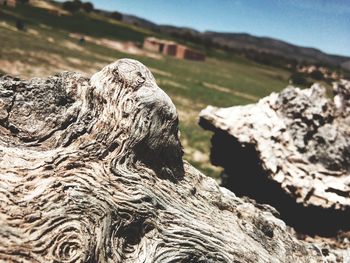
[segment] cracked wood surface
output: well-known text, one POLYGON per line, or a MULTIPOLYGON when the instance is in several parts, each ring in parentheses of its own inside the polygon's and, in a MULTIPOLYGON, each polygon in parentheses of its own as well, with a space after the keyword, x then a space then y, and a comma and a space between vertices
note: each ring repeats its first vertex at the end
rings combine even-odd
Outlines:
MULTIPOLYGON (((292 232, 277 216, 277 212, 273 208, 235 197, 233 193, 217 185, 213 179, 206 177, 182 159, 182 149, 178 134, 178 119, 175 107, 170 99, 157 85, 150 71, 142 64, 134 60, 122 59, 104 68, 87 80, 76 73, 64 73, 44 79, 21 80, 7 76, 0 79, 0 225, 0 261, 7 262, 204 262, 322 262, 325 257, 318 246, 297 240, 292 232)), ((336 256, 329 252, 327 258, 336 260, 336 256)))
POLYGON ((276 207, 283 217, 302 230, 327 235, 334 235, 337 231, 350 229, 350 103, 350 81, 343 80, 334 85, 334 102, 326 97, 324 88, 318 84, 314 84, 311 88, 302 90, 294 87, 288 87, 279 94, 274 93, 255 104, 225 108, 217 108, 209 106, 200 113, 200 122, 203 127, 215 132, 212 142, 212 161, 225 168, 228 178, 227 186, 235 191, 276 207))

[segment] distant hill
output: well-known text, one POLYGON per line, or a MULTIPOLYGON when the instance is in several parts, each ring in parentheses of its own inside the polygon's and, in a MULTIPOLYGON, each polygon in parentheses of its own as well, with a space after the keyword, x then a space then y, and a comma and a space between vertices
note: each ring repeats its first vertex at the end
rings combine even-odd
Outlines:
POLYGON ((148 20, 140 18, 136 16, 123 14, 122 21, 129 24, 137 26, 148 29, 153 30, 157 28, 158 26, 158 25, 148 20))
POLYGON ((123 15, 123 22, 135 25, 158 32, 165 33, 171 36, 183 38, 190 41, 203 43, 207 45, 212 45, 240 52, 252 59, 257 60, 261 60, 261 62, 267 62, 268 56, 274 56, 274 60, 279 59, 283 63, 300 63, 300 62, 325 65, 335 67, 339 67, 350 71, 350 57, 328 54, 315 48, 297 46, 277 39, 266 37, 259 37, 244 33, 224 33, 208 31, 202 32, 189 28, 180 27, 165 25, 159 25, 145 19, 129 15, 123 15))
POLYGON ((350 57, 327 54, 315 48, 303 47, 291 44, 284 41, 279 40, 267 37, 259 37, 253 36, 249 34, 208 32, 204 32, 203 35, 208 38, 209 38, 215 43, 227 46, 234 49, 246 49, 275 54, 283 56, 294 59, 298 61, 307 61, 305 62, 328 64, 334 66, 345 66, 347 62, 350 63, 350 57))

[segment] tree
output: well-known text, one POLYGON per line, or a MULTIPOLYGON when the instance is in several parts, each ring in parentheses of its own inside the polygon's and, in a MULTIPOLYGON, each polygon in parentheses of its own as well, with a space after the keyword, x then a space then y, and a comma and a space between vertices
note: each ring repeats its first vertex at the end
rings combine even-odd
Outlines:
POLYGON ((72 13, 76 12, 80 9, 81 5, 81 2, 78 0, 74 0, 76 1, 69 1, 63 2, 62 6, 63 8, 64 9, 72 13))
POLYGON ((123 17, 124 16, 120 13, 116 11, 115 11, 111 13, 110 17, 116 20, 121 21, 123 17))
POLYGON ((295 72, 291 74, 290 79, 291 83, 295 85, 305 85, 307 84, 307 80, 304 75, 304 74, 297 72, 295 72))
POLYGON ((81 9, 82 9, 86 12, 90 12, 94 10, 94 8, 93 4, 89 2, 86 2, 81 4, 81 9))
POLYGON ((21 20, 17 19, 19 20, 16 20, 16 28, 19 30, 24 30, 24 24, 21 20))
POLYGON ((324 78, 323 74, 320 70, 316 70, 310 73, 310 77, 314 79, 315 80, 323 80, 324 78))

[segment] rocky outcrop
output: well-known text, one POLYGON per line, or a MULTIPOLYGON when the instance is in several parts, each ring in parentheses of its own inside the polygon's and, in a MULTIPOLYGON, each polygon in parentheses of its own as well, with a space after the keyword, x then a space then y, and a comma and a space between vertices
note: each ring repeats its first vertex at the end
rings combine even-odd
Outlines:
POLYGON ((343 81, 334 86, 335 94, 335 103, 326 97, 324 88, 317 84, 308 89, 303 90, 293 87, 288 87, 279 94, 274 93, 267 97, 262 99, 256 104, 226 108, 207 107, 200 113, 200 124, 205 128, 215 132, 212 141, 212 147, 211 158, 213 163, 225 168, 224 181, 225 185, 239 195, 246 195, 252 197, 260 202, 270 204, 277 208, 284 220, 304 233, 316 233, 326 235, 334 235, 338 230, 350 230, 350 159, 349 82, 343 81))
POLYGON ((178 119, 175 107, 169 97, 156 85, 155 80, 149 70, 137 61, 124 59, 107 66, 88 80, 75 73, 65 73, 47 78, 24 81, 10 77, 0 77, 0 167, 1 171, 0 190, 0 261, 5 262, 265 262, 321 262, 327 258, 331 263, 341 259, 343 255, 316 244, 303 242, 296 239, 291 229, 280 220, 276 211, 269 206, 257 204, 250 200, 237 198, 233 193, 217 185, 213 179, 206 177, 182 159, 182 150, 178 135, 178 119))

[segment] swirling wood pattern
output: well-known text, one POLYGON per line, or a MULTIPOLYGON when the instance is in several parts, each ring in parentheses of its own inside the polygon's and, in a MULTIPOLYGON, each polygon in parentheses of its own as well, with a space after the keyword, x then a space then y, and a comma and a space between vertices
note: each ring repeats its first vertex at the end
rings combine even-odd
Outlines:
POLYGON ((312 245, 297 240, 281 220, 274 216, 275 210, 268 206, 257 205, 250 201, 237 198, 230 192, 218 186, 213 179, 206 177, 182 159, 182 149, 178 135, 178 119, 175 107, 168 96, 158 87, 150 71, 142 64, 134 60, 122 59, 104 68, 90 79, 86 79, 75 73, 64 73, 44 79, 35 79, 24 81, 10 77, 0 78, 0 225, 0 261, 9 262, 223 262, 322 262, 323 258, 319 249, 312 245))

